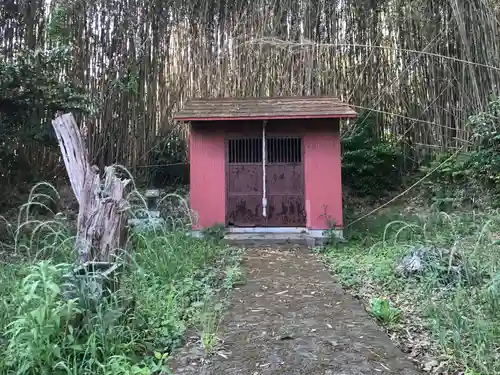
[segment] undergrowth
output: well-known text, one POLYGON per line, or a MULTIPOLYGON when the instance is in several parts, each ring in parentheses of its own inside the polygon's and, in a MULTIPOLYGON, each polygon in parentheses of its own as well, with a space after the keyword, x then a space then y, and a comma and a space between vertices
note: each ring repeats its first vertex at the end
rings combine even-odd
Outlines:
POLYGON ((0 359, 0 374, 24 374, 28 375, 59 374, 110 374, 159 374, 168 370, 168 361, 173 349, 182 344, 186 330, 192 327, 199 331, 200 339, 207 354, 213 353, 218 337, 218 327, 227 293, 238 280, 239 270, 239 254, 215 241, 204 241, 187 235, 186 226, 168 224, 150 231, 130 231, 127 247, 119 260, 126 265, 118 290, 89 311, 80 298, 64 298, 65 277, 74 267, 74 239, 69 223, 59 214, 48 220, 34 219, 30 212, 40 197, 33 193, 28 204, 21 208, 18 221, 5 226, 12 238, 10 242, 4 243, 0 268, 0 298, 2 305, 0 309, 0 349, 4 354, 0 359))
POLYGON ((402 183, 404 160, 401 150, 393 140, 376 132, 380 125, 381 119, 376 112, 368 111, 362 111, 358 115, 353 125, 343 132, 342 143, 342 183, 359 196, 379 196, 381 192, 396 190, 402 183))
POLYGON ((348 290, 365 301, 367 310, 399 341, 404 351, 433 373, 447 374, 458 373, 487 375, 500 373, 500 214, 496 211, 461 210, 450 213, 439 212, 435 206, 428 209, 410 210, 407 205, 387 209, 346 230, 348 241, 330 246, 325 255, 334 273, 348 290), (407 275, 400 272, 402 260, 416 251, 422 259, 423 267, 418 271, 407 275))

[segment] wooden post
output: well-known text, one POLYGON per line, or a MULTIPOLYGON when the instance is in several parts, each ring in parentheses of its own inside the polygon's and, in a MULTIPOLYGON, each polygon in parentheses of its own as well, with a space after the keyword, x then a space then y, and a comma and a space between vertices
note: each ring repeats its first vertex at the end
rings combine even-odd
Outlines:
POLYGON ((126 203, 123 199, 124 190, 130 180, 122 180, 116 176, 114 167, 110 166, 106 167, 104 173, 104 181, 101 181, 98 167, 90 165, 88 151, 80 131, 72 114, 65 114, 52 121, 72 188, 79 204, 79 210, 77 224, 76 250, 78 254, 78 259, 81 264, 91 261, 111 262, 117 254, 117 250, 121 248, 125 226, 124 208, 126 203))

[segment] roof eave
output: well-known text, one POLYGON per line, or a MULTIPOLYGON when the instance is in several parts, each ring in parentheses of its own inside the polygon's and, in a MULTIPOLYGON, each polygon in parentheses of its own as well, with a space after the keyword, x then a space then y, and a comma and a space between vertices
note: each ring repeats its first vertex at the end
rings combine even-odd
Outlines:
POLYGON ((350 114, 332 114, 310 115, 276 116, 251 116, 229 117, 202 117, 180 116, 174 116, 174 120, 182 122, 199 121, 228 121, 261 120, 281 120, 304 119, 335 119, 350 118, 354 118, 358 115, 355 112, 350 114))

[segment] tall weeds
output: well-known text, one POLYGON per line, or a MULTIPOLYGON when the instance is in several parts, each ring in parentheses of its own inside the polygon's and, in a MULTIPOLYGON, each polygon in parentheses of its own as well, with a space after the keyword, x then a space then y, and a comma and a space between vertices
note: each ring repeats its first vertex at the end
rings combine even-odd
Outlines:
POLYGON ((130 374, 150 374, 167 371, 168 359, 173 349, 183 342, 185 331, 192 326, 200 328, 200 340, 205 344, 217 341, 213 326, 200 324, 200 315, 220 319, 222 309, 205 303, 216 298, 223 301, 234 279, 234 272, 229 275, 228 269, 238 270, 238 254, 214 242, 207 242, 188 236, 185 226, 162 226, 150 231, 131 231, 127 247, 118 261, 126 265, 119 289, 110 296, 91 306, 79 296, 69 299, 64 295, 68 274, 73 268, 73 236, 66 220, 47 220, 32 217, 29 204, 22 207, 17 225, 13 223, 11 249, 0 265, 2 307, 0 311, 0 347, 4 355, 0 360, 0 374, 101 374, 105 375, 130 374))

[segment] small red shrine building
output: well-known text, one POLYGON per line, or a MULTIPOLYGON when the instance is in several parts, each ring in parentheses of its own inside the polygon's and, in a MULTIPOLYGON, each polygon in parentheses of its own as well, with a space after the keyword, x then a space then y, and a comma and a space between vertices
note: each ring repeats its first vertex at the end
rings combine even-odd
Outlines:
POLYGON ((190 123, 189 153, 190 171, 190 205, 195 215, 194 234, 199 234, 202 229, 222 223, 230 232, 290 232, 307 233, 316 238, 322 238, 326 229, 334 229, 341 238, 343 229, 342 210, 340 119, 356 117, 356 112, 346 104, 333 97, 273 97, 251 98, 190 99, 175 116, 175 120, 190 123))

